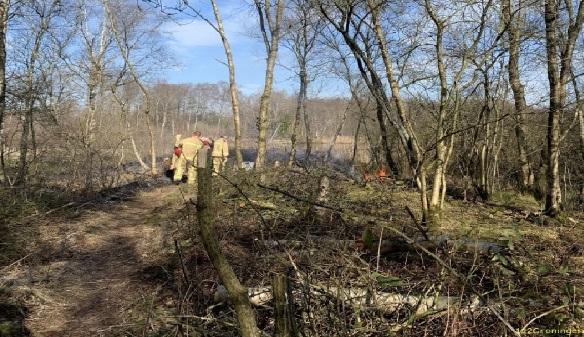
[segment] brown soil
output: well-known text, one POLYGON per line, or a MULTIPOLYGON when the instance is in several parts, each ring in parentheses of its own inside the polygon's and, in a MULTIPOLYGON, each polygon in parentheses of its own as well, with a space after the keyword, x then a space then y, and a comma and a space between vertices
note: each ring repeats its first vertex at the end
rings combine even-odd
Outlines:
POLYGON ((155 285, 143 281, 143 271, 158 265, 164 248, 168 243, 168 236, 159 219, 161 209, 169 207, 166 196, 176 190, 170 186, 139 193, 134 197, 121 203, 102 204, 84 212, 74 219, 62 222, 47 221, 39 227, 40 240, 31 258, 21 265, 12 269, 0 277, 0 283, 8 284, 10 289, 22 296, 29 313, 24 324, 33 336, 111 336, 131 323, 124 322, 125 313, 136 301, 152 291, 155 285))

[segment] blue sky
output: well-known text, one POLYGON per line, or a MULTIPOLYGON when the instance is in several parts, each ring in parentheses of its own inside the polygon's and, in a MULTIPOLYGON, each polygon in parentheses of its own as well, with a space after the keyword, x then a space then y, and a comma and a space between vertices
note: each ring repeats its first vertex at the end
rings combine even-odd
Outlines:
MULTIPOLYGON (((169 46, 172 50, 177 65, 165 74, 165 80, 171 83, 194 83, 228 81, 228 71, 226 65, 222 64, 225 60, 224 50, 218 35, 206 22, 183 15, 165 24, 164 31, 172 37, 169 46)), ((256 14, 247 2, 239 0, 218 0, 225 27, 233 52, 236 66, 236 79, 240 90, 247 94, 259 93, 263 89, 265 70, 265 48, 261 39, 252 36, 259 34, 256 14)), ((280 46, 278 64, 275 71, 274 89, 283 90, 291 94, 295 93, 298 89, 297 80, 293 71, 288 68, 294 64, 294 60, 290 52, 285 48, 280 46)), ((336 96, 346 94, 347 90, 340 81, 323 78, 312 84, 309 95, 318 96, 336 96)), ((198 9, 208 18, 215 22, 208 0, 200 0, 190 4, 198 9)))
MULTIPOLYGON (((227 67, 221 63, 225 61, 224 50, 218 35, 205 21, 184 15, 177 17, 173 21, 165 24, 164 31, 172 37, 169 46, 177 65, 164 74, 164 79, 171 83, 211 83, 228 80, 227 67)), ((233 50, 236 67, 236 78, 240 90, 247 94, 255 94, 261 92, 264 83, 265 61, 265 50, 261 40, 251 35, 259 35, 257 14, 251 6, 250 0, 217 0, 223 18, 225 29, 233 50)), ((283 90, 291 94, 295 93, 298 89, 297 79, 292 70, 286 68, 294 65, 294 59, 288 50, 281 46, 279 52, 279 64, 276 68, 275 74, 274 89, 283 90)), ((541 68, 523 70, 522 77, 527 89, 527 97, 530 104, 541 104, 547 94, 544 77, 545 71, 541 68)), ((316 82, 310 85, 309 96, 348 96, 348 89, 341 80, 331 77, 319 77, 316 82)), ((201 11, 208 18, 214 22, 214 18, 208 0, 189 0, 189 4, 201 11)), ((176 0, 162 0, 170 4, 176 4, 176 0)), ((326 69, 318 69, 326 75, 326 69)))
MULTIPOLYGON (((222 64, 225 60, 224 50, 218 35, 205 21, 184 17, 165 24, 164 29, 172 38, 169 45, 174 55, 177 66, 166 73, 165 79, 172 83, 181 83, 190 82, 194 83, 228 81, 228 71, 226 65, 222 64)), ((263 87, 265 67, 265 49, 261 41, 251 36, 256 26, 256 17, 247 4, 230 0, 219 2, 227 35, 230 41, 236 65, 236 77, 240 90, 247 94, 260 92, 263 87)), ((276 68, 274 87, 292 93, 297 89, 293 73, 283 67, 276 68)), ((213 18, 207 3, 199 2, 200 7, 205 15, 209 18, 213 18)), ((280 59, 287 63, 289 56, 282 47, 280 59)))

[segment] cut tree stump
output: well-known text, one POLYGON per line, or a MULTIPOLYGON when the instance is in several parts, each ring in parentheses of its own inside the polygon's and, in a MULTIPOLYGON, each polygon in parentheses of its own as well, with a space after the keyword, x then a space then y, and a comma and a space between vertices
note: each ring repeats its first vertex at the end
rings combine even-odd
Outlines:
POLYGON ((296 337, 296 333, 295 322, 293 314, 293 301, 292 296, 289 296, 289 287, 287 275, 275 274, 272 279, 273 294, 274 300, 275 328, 275 337, 296 337))

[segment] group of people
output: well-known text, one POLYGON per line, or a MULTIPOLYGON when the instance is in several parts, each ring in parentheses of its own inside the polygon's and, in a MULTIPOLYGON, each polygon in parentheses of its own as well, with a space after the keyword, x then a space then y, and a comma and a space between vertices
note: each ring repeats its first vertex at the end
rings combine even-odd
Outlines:
POLYGON ((173 179, 175 183, 181 182, 186 168, 187 174, 187 184, 195 184, 197 177, 197 156, 200 149, 212 150, 211 154, 213 162, 213 175, 215 176, 224 170, 229 152, 227 139, 225 135, 221 135, 218 139, 214 140, 206 137, 203 137, 199 131, 194 131, 191 137, 181 139, 181 135, 177 135, 174 147, 174 151, 170 169, 174 170, 173 179))

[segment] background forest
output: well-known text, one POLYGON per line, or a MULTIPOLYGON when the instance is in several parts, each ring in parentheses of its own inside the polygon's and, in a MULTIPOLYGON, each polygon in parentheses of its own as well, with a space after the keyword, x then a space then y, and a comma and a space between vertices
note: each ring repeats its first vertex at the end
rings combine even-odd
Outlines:
MULTIPOLYGON (((189 328, 201 335, 351 336, 404 335, 523 335, 529 326, 583 329, 581 299, 584 201, 584 0, 399 0, 258 0, 237 4, 246 17, 246 39, 255 41, 263 68, 261 89, 238 87, 239 51, 230 44, 237 39, 222 19, 233 1, 135 0, 0 0, 0 277, 0 336, 16 335, 16 330, 44 337, 43 328, 58 335, 188 335, 189 328), (92 265, 107 265, 119 257, 127 268, 119 278, 129 278, 141 285, 151 282, 141 304, 128 314, 129 299, 120 299, 120 316, 97 315, 105 321, 90 327, 71 325, 48 327, 22 322, 43 312, 29 302, 36 296, 47 307, 62 291, 49 270, 61 270, 41 257, 44 250, 59 261, 88 258, 92 265), (228 136, 231 151, 225 176, 194 188, 171 186, 164 176, 177 134, 187 138, 197 129, 208 137, 228 136), (188 83, 173 82, 167 74, 178 66, 169 25, 188 19, 208 27, 224 50, 224 81, 208 84, 195 77, 188 83), (97 227, 104 242, 131 242, 137 256, 92 254, 75 250, 77 232, 92 236, 97 227), (229 274, 216 263, 213 245, 235 263, 229 274), (34 289, 37 280, 54 280, 56 288, 34 289), (144 246, 151 229, 161 245, 144 246), (157 304, 175 312, 158 313, 157 304), (253 291, 273 293, 267 300, 253 291), (278 80, 284 75, 293 88, 278 80), (156 261, 145 258, 161 253, 156 261)), ((75 312, 69 322, 86 317, 75 312)), ((118 276, 100 273, 100 280, 118 276)), ((88 271, 79 266, 80 278, 88 271)))

